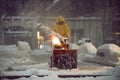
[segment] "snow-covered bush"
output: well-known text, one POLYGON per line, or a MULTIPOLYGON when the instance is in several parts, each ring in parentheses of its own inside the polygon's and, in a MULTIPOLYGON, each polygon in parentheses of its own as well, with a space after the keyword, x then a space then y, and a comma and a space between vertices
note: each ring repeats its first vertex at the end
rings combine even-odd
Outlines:
POLYGON ((17 46, 15 45, 0 45, 0 57, 5 57, 12 58, 10 57, 18 58, 25 57, 29 57, 30 59, 30 52, 31 50, 29 44, 27 42, 23 42, 19 41, 17 42, 17 46))

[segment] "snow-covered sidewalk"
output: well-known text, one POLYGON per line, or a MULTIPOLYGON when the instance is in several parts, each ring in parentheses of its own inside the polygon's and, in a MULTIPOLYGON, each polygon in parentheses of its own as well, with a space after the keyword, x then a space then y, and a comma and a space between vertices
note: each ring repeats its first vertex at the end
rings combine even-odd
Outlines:
MULTIPOLYGON (((75 79, 81 80, 85 79, 90 80, 90 78, 94 80, 98 80, 100 78, 106 77, 106 79, 111 77, 112 78, 114 78, 111 73, 111 69, 106 68, 108 67, 102 67, 104 68, 99 69, 101 68, 93 70, 87 68, 85 71, 85 69, 83 70, 78 69, 66 70, 61 70, 56 68, 48 69, 41 69, 33 68, 21 71, 3 71, 1 75, 3 76, 1 77, 11 78, 13 79, 15 77, 19 78, 14 80, 36 80, 36 79, 43 80, 43 79, 48 80, 54 79, 55 80, 77 80, 75 79), (108 70, 110 71, 107 71, 108 70), (32 76, 32 79, 31 78, 32 76)), ((104 80, 103 78, 102 80, 104 80)), ((108 79, 110 80, 112 79, 108 79)))

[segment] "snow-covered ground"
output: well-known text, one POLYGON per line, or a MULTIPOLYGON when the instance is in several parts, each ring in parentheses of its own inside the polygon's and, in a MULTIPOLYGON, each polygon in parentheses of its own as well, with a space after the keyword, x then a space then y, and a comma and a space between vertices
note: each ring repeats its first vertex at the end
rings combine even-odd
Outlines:
MULTIPOLYGON (((23 47, 19 45, 14 45, 8 46, 0 45, 0 76, 29 76, 27 77, 21 77, 16 79, 12 79, 2 78, 2 80, 120 80, 120 68, 119 63, 116 67, 108 66, 103 65, 96 62, 97 63, 93 63, 88 61, 84 61, 83 58, 83 57, 87 59, 89 57, 90 58, 91 58, 91 56, 90 57, 88 56, 92 54, 92 58, 96 57, 96 53, 95 53, 97 49, 92 44, 86 43, 88 44, 82 44, 82 46, 81 47, 76 45, 77 44, 71 44, 70 47, 76 49, 80 49, 78 52, 78 65, 77 69, 66 69, 68 70, 54 68, 50 68, 49 64, 50 62, 50 57, 52 54, 52 48, 51 46, 47 46, 45 45, 42 49, 30 50, 29 45, 28 46, 25 42, 23 46, 23 47), (73 77, 61 78, 60 75, 66 75, 66 76, 70 75, 74 76, 75 75, 82 75, 78 77, 73 77), (94 76, 84 76, 86 75, 92 75, 94 76), (40 75, 45 75, 42 77, 40 77, 40 75), (80 55, 84 56, 82 57, 82 59, 80 55), (99 75, 95 77, 94 75, 95 75, 99 75), (85 53, 85 55, 82 54, 85 53), (80 53, 81 52, 83 53, 80 53), (87 55, 87 58, 86 57, 87 55)), ((23 44, 21 43, 19 42, 19 44, 23 44)))

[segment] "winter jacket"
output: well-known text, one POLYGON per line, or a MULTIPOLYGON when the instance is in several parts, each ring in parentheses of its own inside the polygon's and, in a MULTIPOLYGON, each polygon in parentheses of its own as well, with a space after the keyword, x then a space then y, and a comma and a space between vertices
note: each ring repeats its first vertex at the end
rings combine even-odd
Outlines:
POLYGON ((57 19, 55 24, 52 28, 53 32, 54 30, 55 32, 60 34, 61 36, 66 37, 70 37, 70 30, 65 20, 62 16, 59 16, 57 19))

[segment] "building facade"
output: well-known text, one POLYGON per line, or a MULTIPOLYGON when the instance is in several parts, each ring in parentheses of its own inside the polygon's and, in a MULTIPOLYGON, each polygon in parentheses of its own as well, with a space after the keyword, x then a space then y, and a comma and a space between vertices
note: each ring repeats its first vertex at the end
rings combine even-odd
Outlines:
MULTIPOLYGON (((71 30, 72 35, 72 42, 76 42, 80 39, 85 38, 90 38, 96 46, 98 46, 102 44, 113 40, 114 41, 118 44, 120 44, 120 23, 119 25, 120 19, 120 9, 119 11, 120 5, 120 0, 80 0, 0 0, 0 17, 1 19, 4 17, 9 16, 13 16, 32 17, 37 17, 35 21, 44 23, 44 24, 49 26, 50 27, 53 25, 58 15, 64 16, 71 30)), ((1 25, 2 23, 0 20, 0 29, 1 27, 0 33, 4 33, 3 28, 6 26, 1 25)), ((2 35, 0 35, 0 37, 2 41, 0 41, 1 45, 4 41, 4 36, 2 35)))

